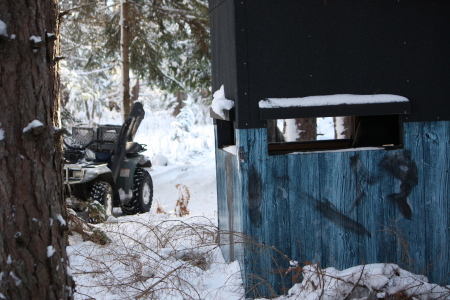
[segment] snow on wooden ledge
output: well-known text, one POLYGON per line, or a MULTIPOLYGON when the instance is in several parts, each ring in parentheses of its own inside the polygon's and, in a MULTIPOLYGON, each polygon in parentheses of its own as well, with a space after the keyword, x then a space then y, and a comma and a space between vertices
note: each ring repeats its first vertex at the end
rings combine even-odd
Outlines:
POLYGON ((336 94, 338 95, 313 96, 298 98, 270 98, 259 101, 260 120, 279 119, 305 118, 316 117, 353 116, 376 115, 401 114, 408 114, 411 112, 409 99, 401 96, 385 94, 369 95, 336 94))
POLYGON ((259 101, 259 107, 262 108, 296 107, 324 106, 337 105, 371 104, 389 103, 396 102, 408 102, 409 100, 402 96, 386 94, 368 95, 339 94, 338 94, 336 95, 313 96, 298 98, 270 98, 259 101))

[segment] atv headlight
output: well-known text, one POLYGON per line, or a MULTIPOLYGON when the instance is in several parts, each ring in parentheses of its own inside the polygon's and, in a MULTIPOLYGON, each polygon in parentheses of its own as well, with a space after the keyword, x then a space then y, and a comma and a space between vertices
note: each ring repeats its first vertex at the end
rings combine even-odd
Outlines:
POLYGON ((83 176, 83 172, 80 170, 74 170, 72 174, 73 176, 73 178, 80 178, 80 180, 83 176))

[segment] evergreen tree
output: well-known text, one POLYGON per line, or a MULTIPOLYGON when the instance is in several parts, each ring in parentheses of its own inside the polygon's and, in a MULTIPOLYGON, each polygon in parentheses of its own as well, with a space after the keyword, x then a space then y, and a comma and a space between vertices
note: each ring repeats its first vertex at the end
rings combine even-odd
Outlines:
MULTIPOLYGON (((129 65, 132 72, 146 83, 157 88, 171 92, 182 91, 199 94, 209 90, 211 77, 210 68, 209 20, 206 0, 129 0, 129 65)), ((62 40, 64 55, 68 57, 68 63, 71 68, 90 70, 105 70, 97 75, 101 77, 116 72, 121 60, 120 49, 120 0, 97 1, 87 0, 60 0, 64 18, 62 29, 63 36, 62 40)))
POLYGON ((58 4, 57 0, 38 0, 34 1, 14 0, 1 0, 0 5, 0 201, 0 299, 72 299, 74 284, 71 275, 66 251, 67 243, 67 225, 65 220, 66 212, 63 195, 61 130, 54 126, 59 126, 59 39, 58 4))

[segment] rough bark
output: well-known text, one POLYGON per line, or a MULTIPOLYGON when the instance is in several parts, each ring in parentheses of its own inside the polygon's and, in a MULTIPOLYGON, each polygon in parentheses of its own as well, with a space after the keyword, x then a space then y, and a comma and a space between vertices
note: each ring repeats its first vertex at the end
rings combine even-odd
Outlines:
POLYGON ((121 43, 122 69, 122 80, 123 102, 123 106, 124 120, 128 117, 131 111, 130 90, 129 65, 129 55, 130 33, 130 19, 129 21, 130 4, 128 0, 121 0, 121 16, 120 20, 121 30, 121 43))
POLYGON ((59 33, 58 16, 59 12, 57 0, 1 0, 0 5, 0 18, 7 26, 7 36, 0 37, 0 221, 0 299, 72 299, 73 280, 68 274, 68 260, 66 252, 67 240, 66 212, 62 192, 62 148, 59 133, 54 127, 59 125, 59 115, 58 39, 59 33), (24 128, 34 120, 38 120, 44 124, 24 133, 24 128), (31 36, 42 37, 42 42, 29 40, 31 36))
MULTIPOLYGON (((297 130, 297 134, 298 134, 295 140, 296 141, 313 141, 317 139, 317 119, 315 118, 303 118, 299 119, 295 119, 295 125, 297 130)), ((285 121, 284 127, 285 127, 284 131, 286 134, 286 123, 285 121)), ((288 141, 295 141, 290 139, 289 139, 288 141)))

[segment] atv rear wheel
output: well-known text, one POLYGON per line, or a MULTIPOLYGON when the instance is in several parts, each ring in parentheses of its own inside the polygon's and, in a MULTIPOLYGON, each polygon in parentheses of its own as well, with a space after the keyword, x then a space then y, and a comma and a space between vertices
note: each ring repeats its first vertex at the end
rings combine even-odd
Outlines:
POLYGON ((151 207, 153 195, 153 185, 151 177, 149 173, 145 169, 141 168, 136 168, 134 176, 134 183, 133 196, 131 200, 126 204, 122 206, 122 210, 124 214, 130 215, 138 213, 144 213, 149 212, 151 207))
POLYGON ((103 181, 99 181, 94 183, 89 193, 89 196, 95 204, 95 200, 102 205, 104 211, 93 208, 89 208, 89 217, 88 221, 92 223, 104 222, 112 215, 113 209, 113 193, 111 185, 107 182, 103 181))

